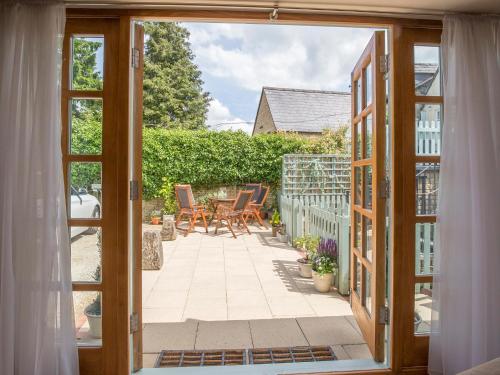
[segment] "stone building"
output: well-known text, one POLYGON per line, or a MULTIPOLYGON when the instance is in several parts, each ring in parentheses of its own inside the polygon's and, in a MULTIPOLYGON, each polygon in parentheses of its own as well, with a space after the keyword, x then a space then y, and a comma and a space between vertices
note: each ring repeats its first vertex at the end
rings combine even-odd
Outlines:
POLYGON ((334 130, 344 125, 350 125, 351 109, 351 94, 346 92, 310 90, 283 88, 263 87, 252 134, 271 133, 279 131, 294 132, 306 136, 319 136, 325 128, 334 130))

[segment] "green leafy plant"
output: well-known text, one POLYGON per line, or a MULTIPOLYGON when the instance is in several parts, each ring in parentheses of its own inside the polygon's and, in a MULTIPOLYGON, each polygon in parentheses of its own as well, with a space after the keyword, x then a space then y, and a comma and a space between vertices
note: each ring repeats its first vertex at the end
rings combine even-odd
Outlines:
POLYGON ((279 211, 275 210, 270 220, 270 224, 274 227, 280 226, 281 223, 279 211))
POLYGON ((175 214, 177 207, 175 196, 175 187, 173 183, 166 177, 162 178, 163 183, 160 188, 159 193, 160 197, 164 199, 164 203, 163 214, 175 214))
POLYGON ((297 248, 302 249, 305 253, 304 259, 311 261, 316 253, 320 241, 320 237, 307 234, 307 235, 299 237, 294 240, 294 244, 297 248))
POLYGON ((153 210, 151 213, 151 217, 161 217, 161 211, 157 210, 153 210))
MULTIPOLYGON (((94 271, 91 276, 93 280, 97 282, 101 282, 101 270, 102 248, 102 240, 101 231, 102 230, 98 229, 96 234, 97 238, 97 248, 99 263, 94 271)), ((101 316, 101 295, 102 294, 98 293, 95 299, 86 307, 85 312, 90 315, 97 316, 101 316)))

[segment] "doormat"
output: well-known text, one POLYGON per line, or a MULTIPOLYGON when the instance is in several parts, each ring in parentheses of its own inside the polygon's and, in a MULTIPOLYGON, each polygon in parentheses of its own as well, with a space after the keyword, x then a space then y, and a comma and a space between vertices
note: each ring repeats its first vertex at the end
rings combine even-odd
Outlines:
POLYGON ((217 366, 240 365, 246 364, 247 354, 245 350, 203 350, 195 351, 187 350, 183 351, 167 350, 163 350, 160 354, 156 362, 155 367, 182 367, 205 366, 217 366))
POLYGON ((253 364, 291 363, 300 362, 305 362, 328 361, 337 360, 330 346, 303 346, 301 347, 280 348, 258 349, 248 349, 249 358, 249 362, 253 364))
POLYGON ((288 363, 304 362, 331 361, 337 359, 331 347, 327 346, 302 346, 298 347, 263 348, 255 349, 219 350, 185 350, 181 351, 171 350, 163 350, 159 355, 154 368, 167 367, 180 367, 221 366, 255 364, 265 364, 288 363))

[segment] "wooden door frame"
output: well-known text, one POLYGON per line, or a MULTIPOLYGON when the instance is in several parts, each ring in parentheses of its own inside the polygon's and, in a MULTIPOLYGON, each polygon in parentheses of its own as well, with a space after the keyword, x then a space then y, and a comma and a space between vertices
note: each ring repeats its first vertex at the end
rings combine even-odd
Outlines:
POLYGON ((384 336, 385 324, 380 323, 381 308, 385 305, 386 274, 385 265, 386 254, 385 237, 386 197, 380 193, 381 182, 385 180, 385 171, 386 149, 385 144, 386 100, 386 84, 383 72, 379 69, 382 63, 379 59, 385 55, 385 35, 374 31, 374 34, 366 46, 351 74, 351 106, 352 110, 351 123, 352 133, 351 162, 351 198, 351 242, 350 247, 351 261, 351 308, 375 361, 384 361, 384 336), (365 218, 371 220, 372 230, 372 261, 367 259, 363 249, 367 244, 364 229, 365 218), (365 206, 365 194, 366 184, 364 172, 364 167, 372 167, 371 201, 372 205, 370 209, 365 206), (363 305, 363 300, 366 293, 365 275, 362 271, 366 269, 371 274, 370 292, 371 302, 369 314, 363 305), (369 115, 372 119, 372 135, 371 144, 372 148, 370 157, 366 157, 366 120, 369 115), (365 70, 370 66, 372 86, 371 103, 366 104, 367 90, 365 70), (359 215, 361 232, 360 243, 356 248, 355 234, 356 228, 356 215, 359 215), (357 283, 357 259, 361 263, 360 288, 359 294, 353 292, 357 283), (357 189, 356 168, 360 171, 361 188, 359 204, 356 204, 357 189), (361 109, 357 108, 358 87, 354 84, 361 80, 361 109), (356 158, 357 151, 356 144, 360 136, 360 157, 356 158), (361 123, 361 135, 357 134, 357 125, 361 123), (377 233, 378 224, 383 224, 382 231, 377 233))
MULTIPOLYGON (((404 238, 405 209, 407 205, 405 195, 407 180, 404 173, 406 148, 404 146, 405 128, 404 124, 408 121, 408 98, 405 83, 409 78, 404 65, 409 62, 407 43, 407 32, 412 29, 427 30, 431 33, 440 34, 442 27, 441 20, 418 19, 326 13, 286 12, 282 11, 279 15, 279 20, 275 23, 387 28, 390 36, 390 88, 389 101, 391 109, 391 221, 389 286, 390 294, 389 298, 391 314, 389 368, 385 370, 366 371, 373 374, 406 373, 426 373, 426 367, 422 363, 420 358, 410 358, 404 353, 417 347, 419 353, 425 353, 427 343, 408 340, 408 326, 414 319, 408 320, 408 313, 402 302, 414 297, 408 294, 408 281, 404 276, 404 272, 408 272, 407 255, 414 256, 414 242, 411 249, 404 238)), ((112 8, 100 9, 68 8, 66 13, 68 21, 75 19, 114 19, 119 21, 119 44, 117 53, 119 57, 118 80, 118 90, 116 97, 117 140, 116 145, 118 165, 117 176, 118 228, 126 228, 128 220, 129 186, 128 144, 130 123, 129 110, 130 71, 131 21, 137 19, 184 21, 205 21, 269 23, 268 11, 244 11, 217 9, 212 10, 180 9, 126 9, 112 8)), ((120 236, 117 240, 120 256, 116 265, 116 291, 117 303, 116 307, 117 345, 112 362, 117 366, 112 370, 107 368, 103 374, 128 374, 130 370, 130 354, 129 317, 130 313, 128 289, 130 284, 128 249, 130 245, 127 236, 120 236)), ((90 363, 94 359, 91 354, 80 351, 80 356, 90 363)))
MULTIPOLYGON (((63 55, 61 93, 62 103, 61 107, 62 121, 61 141, 66 189, 68 193, 68 164, 73 161, 102 162, 102 219, 98 220, 103 229, 102 240, 102 282, 98 284, 80 283, 73 283, 73 291, 102 291, 102 346, 98 347, 81 346, 78 348, 80 369, 80 374, 109 375, 128 372, 129 351, 128 338, 129 323, 127 310, 128 298, 128 251, 127 236, 120 235, 120 231, 127 227, 127 204, 128 191, 121 186, 128 181, 128 174, 119 166, 127 164, 128 140, 127 113, 121 93, 128 88, 128 83, 122 88, 120 69, 123 69, 123 53, 127 52, 126 60, 128 56, 128 49, 123 48, 123 42, 120 38, 121 19, 80 19, 68 18, 66 22, 63 55), (70 69, 70 38, 71 34, 90 35, 103 35, 105 39, 104 46, 104 85, 101 95, 91 91, 73 91, 69 89, 70 69), (69 151, 69 101, 71 97, 83 98, 102 97, 103 103, 103 138, 101 155, 71 155, 69 151)), ((68 218, 68 225, 77 225, 92 226, 89 220, 74 219, 68 218)))

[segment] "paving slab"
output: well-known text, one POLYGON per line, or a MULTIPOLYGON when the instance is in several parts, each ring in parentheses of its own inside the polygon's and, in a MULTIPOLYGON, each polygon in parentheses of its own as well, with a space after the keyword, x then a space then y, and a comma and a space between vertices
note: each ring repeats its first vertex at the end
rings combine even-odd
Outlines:
POLYGON ((284 347, 297 346, 304 346, 309 344, 296 320, 292 318, 288 319, 276 319, 254 320, 249 321, 254 348, 284 347))
POLYGON ((150 354, 144 353, 143 354, 143 367, 146 368, 153 368, 159 355, 159 353, 150 354))
POLYGON ((193 350, 195 347, 196 331, 197 333, 198 321, 191 320, 181 323, 156 323, 146 324, 143 330, 143 353, 157 353, 163 350, 193 350))
POLYGON ((349 356, 352 359, 372 359, 372 357, 369 349, 367 345, 365 344, 357 344, 355 345, 342 345, 342 346, 345 351, 349 356))
POLYGON ((334 316, 330 317, 314 317, 296 318, 309 343, 314 346, 318 345, 355 344, 363 344, 364 342, 362 336, 358 333, 344 316, 334 316))
POLYGON ((198 330, 195 345, 195 349, 235 349, 252 348, 252 338, 251 338, 249 322, 245 320, 240 321, 217 321, 209 322, 199 321, 198 330))

